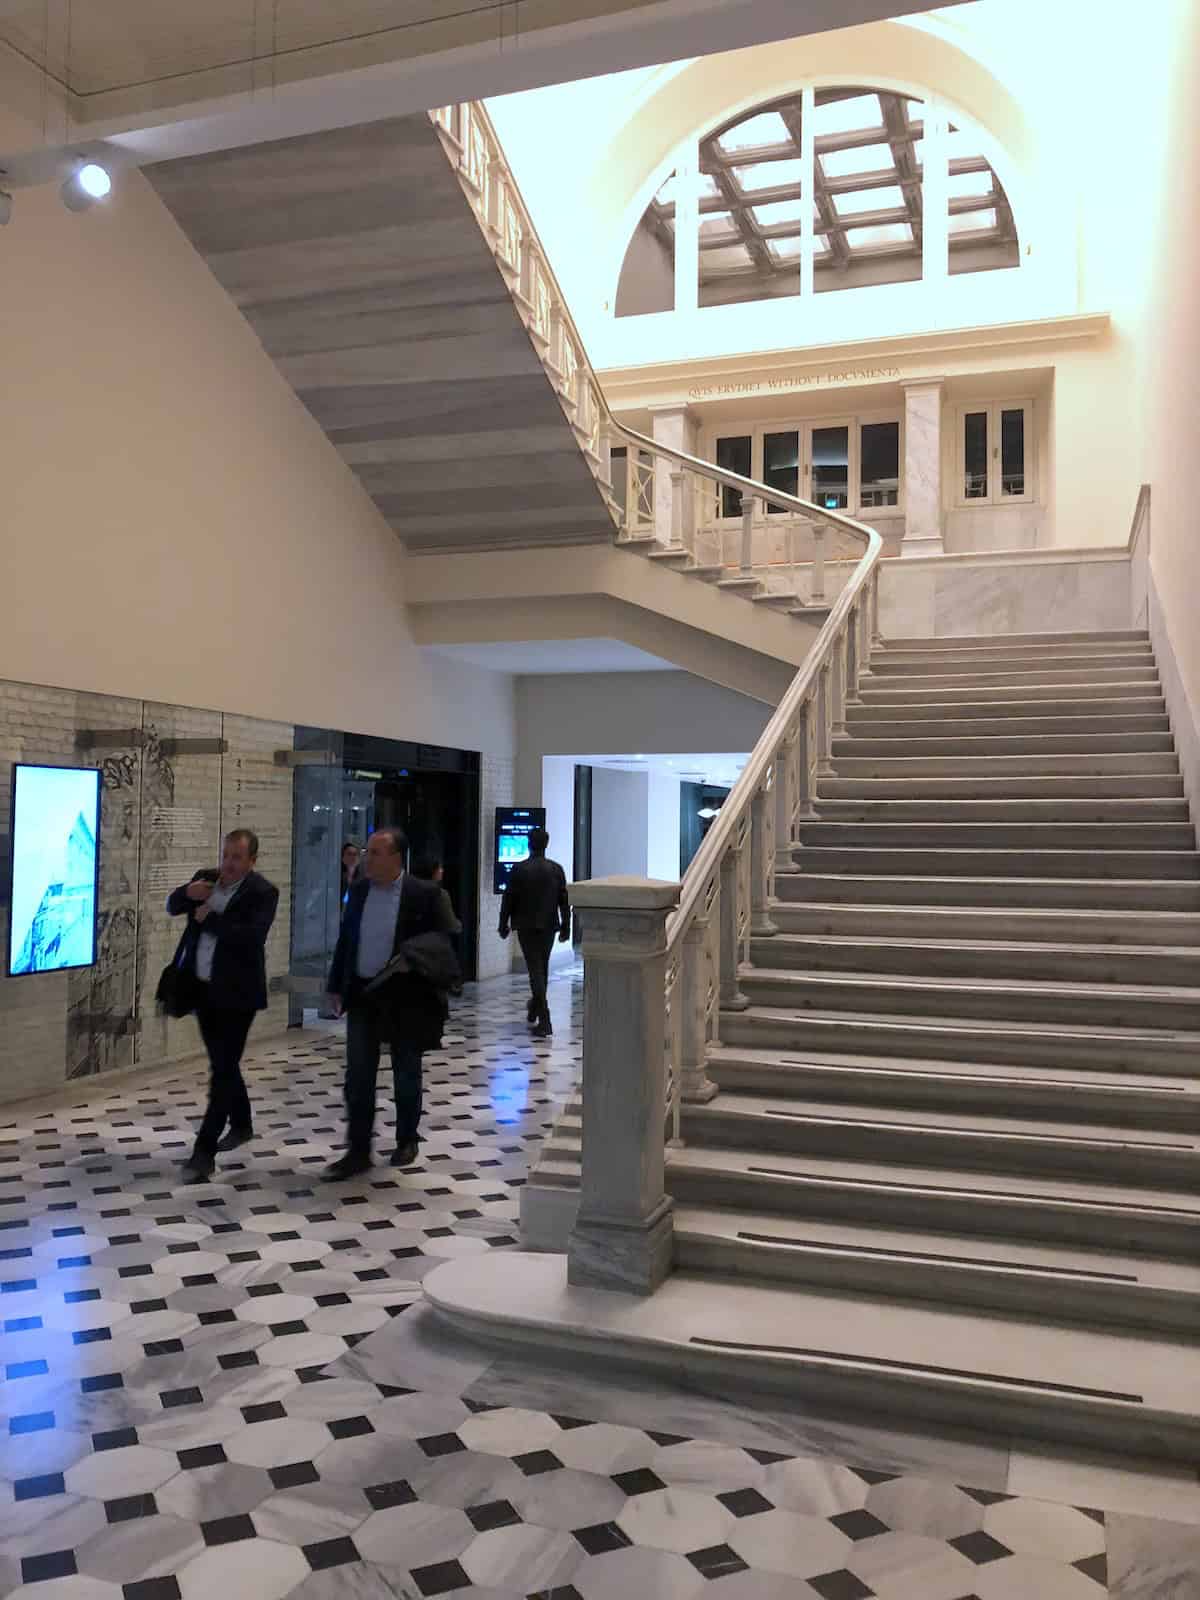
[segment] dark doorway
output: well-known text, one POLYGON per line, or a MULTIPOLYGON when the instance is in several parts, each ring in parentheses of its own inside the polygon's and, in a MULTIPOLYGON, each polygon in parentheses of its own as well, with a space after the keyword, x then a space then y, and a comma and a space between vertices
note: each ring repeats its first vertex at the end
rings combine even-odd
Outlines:
MULTIPOLYGON (((592 874, 592 812, 593 768, 586 765, 576 765, 574 769, 574 827, 572 877, 574 882, 586 881, 592 874)), ((572 919, 574 949, 579 950, 582 936, 578 916, 572 919)))

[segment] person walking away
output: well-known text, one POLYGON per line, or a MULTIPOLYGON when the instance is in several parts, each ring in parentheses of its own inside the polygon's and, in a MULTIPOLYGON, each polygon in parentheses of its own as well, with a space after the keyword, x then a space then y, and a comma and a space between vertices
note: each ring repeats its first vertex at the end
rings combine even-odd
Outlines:
POLYGON ((535 1038, 549 1038, 553 1030, 547 995, 550 958, 556 934, 562 943, 570 939, 570 911, 566 878, 562 865, 547 857, 550 839, 545 829, 535 829, 530 836, 530 856, 513 868, 502 900, 499 927, 500 938, 507 939, 511 928, 515 928, 528 971, 531 993, 526 1012, 535 1038))
POLYGON ((207 1107, 192 1152, 182 1171, 187 1182, 204 1182, 212 1175, 217 1153, 231 1151, 254 1138, 251 1104, 241 1070, 241 1060, 254 1015, 267 1007, 265 945, 278 906, 279 890, 256 870, 259 838, 248 828, 235 828, 224 838, 220 869, 200 869, 189 883, 174 889, 167 901, 168 914, 188 919, 176 953, 175 964, 195 978, 197 1021, 211 1067, 207 1107))
POLYGON ((383 826, 369 837, 363 867, 352 885, 327 985, 333 1011, 347 1018, 346 1078, 347 1138, 345 1154, 327 1169, 325 1176, 334 1181, 352 1177, 371 1167, 378 1067, 383 1042, 390 1046, 396 1114, 396 1147, 390 1160, 393 1167, 409 1167, 417 1158, 422 1107, 422 1054, 439 1046, 448 1009, 443 992, 419 970, 400 971, 373 989, 369 987, 409 942, 433 934, 447 935, 459 928, 447 895, 438 885, 403 871, 407 841, 401 829, 383 826))

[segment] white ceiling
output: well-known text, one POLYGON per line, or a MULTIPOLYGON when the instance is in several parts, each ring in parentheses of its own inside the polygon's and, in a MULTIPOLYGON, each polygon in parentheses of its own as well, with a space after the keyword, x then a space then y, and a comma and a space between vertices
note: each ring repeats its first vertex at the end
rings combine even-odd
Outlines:
POLYGON ((614 639, 585 638, 561 641, 500 642, 425 646, 429 650, 487 670, 525 676, 591 673, 666 671, 678 670, 674 664, 614 639))
POLYGON ((747 753, 690 753, 669 755, 639 752, 627 754, 580 755, 567 758, 546 758, 550 760, 567 759, 573 764, 638 772, 655 771, 687 781, 727 787, 732 787, 748 759, 747 753))

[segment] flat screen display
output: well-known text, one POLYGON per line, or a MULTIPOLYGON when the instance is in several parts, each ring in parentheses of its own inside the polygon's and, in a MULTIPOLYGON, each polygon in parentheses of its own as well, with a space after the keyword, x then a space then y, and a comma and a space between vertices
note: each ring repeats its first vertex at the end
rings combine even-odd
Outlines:
POLYGON ((519 808, 496 807, 495 821, 494 893, 503 894, 514 866, 529 857, 529 835, 536 830, 545 828, 546 811, 544 807, 519 808))
POLYGON ((96 914, 99 858, 100 771, 19 763, 13 769, 11 820, 11 898, 7 971, 13 976, 90 966, 96 960, 96 914))

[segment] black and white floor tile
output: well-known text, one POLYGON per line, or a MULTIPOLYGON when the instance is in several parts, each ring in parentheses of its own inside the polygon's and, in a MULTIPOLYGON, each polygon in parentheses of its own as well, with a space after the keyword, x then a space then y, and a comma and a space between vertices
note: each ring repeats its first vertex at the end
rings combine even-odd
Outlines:
MULTIPOLYGON (((213 1183, 183 1188, 177 1172, 202 1106, 203 1074, 197 1067, 111 1086, 98 1081, 0 1114, 0 1594, 51 1600, 371 1600, 450 1595, 465 1600, 1099 1600, 1160 1600, 1200 1593, 1200 1528, 1007 1493, 1008 1453, 989 1446, 838 1427, 610 1372, 574 1373, 495 1357, 440 1330, 420 1303, 422 1274, 446 1256, 513 1247, 525 1172, 578 1068, 578 978, 555 981, 558 1036, 548 1045, 529 1041, 518 982, 488 984, 459 1003, 442 1052, 427 1061, 425 1140, 417 1164, 401 1172, 382 1164, 352 1184, 326 1185, 320 1174, 341 1143, 341 1035, 325 1026, 250 1051, 258 1140, 221 1161, 213 1183)), ((381 1159, 390 1152, 387 1096, 381 1093, 381 1159)))

